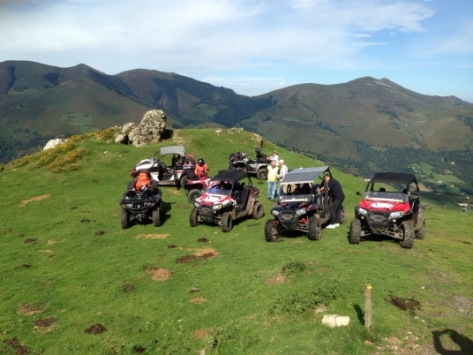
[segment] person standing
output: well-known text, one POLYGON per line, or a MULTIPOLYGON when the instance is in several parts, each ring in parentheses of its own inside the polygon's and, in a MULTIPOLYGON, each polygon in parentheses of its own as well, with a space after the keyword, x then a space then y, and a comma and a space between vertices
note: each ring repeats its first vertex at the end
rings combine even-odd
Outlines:
POLYGON ((267 177, 268 185, 268 199, 273 200, 274 200, 275 196, 277 180, 278 180, 278 166, 277 168, 276 163, 273 159, 268 167, 268 173, 267 177))
POLYGON ((273 155, 269 158, 271 161, 275 161, 276 162, 276 166, 279 166, 279 156, 277 151, 275 150, 273 150, 273 155))
MULTIPOLYGON (((326 227, 331 229, 339 227, 340 215, 341 207, 345 197, 343 190, 340 183, 329 174, 326 174, 324 177, 328 190, 332 197, 333 201, 330 224, 326 227)), ((319 190, 324 191, 324 186, 319 190)))
POLYGON ((202 158, 199 158, 196 166, 194 171, 196 176, 199 178, 208 176, 209 167, 208 166, 202 158))
POLYGON ((281 181, 288 172, 288 169, 287 164, 286 166, 283 159, 279 160, 279 169, 278 180, 277 195, 278 197, 281 196, 282 188, 281 181))

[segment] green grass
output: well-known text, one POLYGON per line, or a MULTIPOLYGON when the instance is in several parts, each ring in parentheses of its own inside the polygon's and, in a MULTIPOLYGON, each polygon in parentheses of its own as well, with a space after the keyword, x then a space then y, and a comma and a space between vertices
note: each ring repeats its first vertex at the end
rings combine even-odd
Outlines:
POLYGON ((79 126, 80 128, 81 133, 85 133, 93 131, 93 118, 91 115, 84 113, 72 113, 70 114, 65 114, 61 115, 60 120, 66 122, 71 125, 75 126, 79 126))
MULTIPOLYGON (((417 240, 411 250, 402 249, 393 239, 381 238, 350 245, 347 240, 348 224, 334 230, 324 230, 320 241, 314 242, 297 232, 283 237, 280 243, 265 243, 263 229, 272 204, 265 198, 266 182, 252 180, 260 188, 266 215, 262 220, 249 219, 238 222, 230 233, 223 233, 218 226, 206 225, 190 228, 188 219, 191 208, 183 191, 170 187, 162 187, 166 213, 162 227, 137 224, 126 230, 120 228, 118 203, 130 178, 129 171, 140 159, 152 156, 161 146, 184 144, 188 152, 205 159, 214 174, 227 167, 229 154, 241 149, 253 157, 256 144, 246 132, 229 134, 226 130, 177 130, 171 140, 140 148, 114 144, 93 134, 74 139, 70 147, 54 155, 54 161, 67 165, 73 151, 78 170, 54 172, 45 165, 33 168, 44 152, 19 165, 7 164, 0 173, 2 187, 1 253, 0 354, 18 354, 14 344, 29 347, 30 354, 198 354, 202 348, 210 354, 390 354, 393 338, 398 339, 400 348, 432 349, 432 331, 451 329, 467 338, 461 345, 466 353, 472 352, 473 316, 473 272, 471 268, 473 241, 470 231, 473 215, 433 206, 426 209, 427 232, 424 240, 417 240), (363 326, 364 286, 367 282, 373 284, 373 327, 368 330, 363 326), (351 316, 349 327, 329 328, 320 324, 324 313, 351 316), (417 300, 422 306, 412 314, 399 309, 389 302, 391 296, 417 300), (175 262, 183 256, 197 253, 203 248, 211 248, 216 257, 185 263, 175 262), (146 268, 171 271, 172 276, 164 281, 153 281, 146 268), (83 331, 99 323, 107 330, 97 336, 83 331), (39 320, 56 318, 50 327, 37 326, 39 320), (25 314, 28 309, 38 313, 25 314)), ((347 196, 344 203, 350 220, 359 198, 354 192, 363 190, 365 181, 333 169, 347 196)), ((323 164, 265 141, 263 147, 268 154, 276 147, 290 168, 323 164)), ((441 338, 452 349, 458 349, 448 336, 441 338)))

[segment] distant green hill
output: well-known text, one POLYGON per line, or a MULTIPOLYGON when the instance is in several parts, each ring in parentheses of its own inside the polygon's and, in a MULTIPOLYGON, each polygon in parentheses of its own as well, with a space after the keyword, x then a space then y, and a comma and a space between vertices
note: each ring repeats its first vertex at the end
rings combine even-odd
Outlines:
POLYGON ((473 162, 471 151, 473 144, 473 105, 454 97, 443 97, 422 95, 406 89, 388 80, 367 77, 336 85, 301 84, 254 97, 239 95, 227 88, 218 87, 176 74, 142 69, 131 70, 115 75, 108 75, 82 64, 67 69, 26 61, 5 61, 0 64, 0 126, 4 128, 0 133, 0 161, 4 163, 42 146, 50 138, 94 131, 129 122, 139 122, 146 111, 153 108, 163 109, 168 116, 170 128, 184 128, 214 126, 228 127, 239 126, 258 133, 281 146, 302 152, 340 167, 351 173, 367 177, 379 170, 411 171, 415 166, 419 175, 424 175, 426 186, 434 190, 445 184, 442 191, 456 195, 462 191, 473 195, 473 173, 469 167, 473 162), (432 172, 428 174, 417 168, 424 165, 432 166, 432 172), (448 184, 438 176, 454 176, 448 184))

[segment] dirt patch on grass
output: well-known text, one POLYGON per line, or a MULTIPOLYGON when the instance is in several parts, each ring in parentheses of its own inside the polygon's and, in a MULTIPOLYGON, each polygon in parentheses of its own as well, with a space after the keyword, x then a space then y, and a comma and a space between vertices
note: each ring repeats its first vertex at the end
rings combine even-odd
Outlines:
POLYGON ((39 319, 35 322, 33 327, 34 329, 47 328, 51 328, 53 325, 57 320, 55 317, 49 317, 47 318, 39 319))
POLYGON ((135 345, 134 347, 133 345, 133 352, 139 354, 144 353, 147 349, 146 347, 142 346, 135 345))
POLYGON ((145 267, 144 270, 151 278, 154 281, 164 281, 170 278, 173 274, 173 272, 167 269, 155 267, 149 266, 151 267, 145 267))
POLYGON ((275 285, 284 283, 285 281, 286 283, 286 277, 283 275, 278 275, 278 276, 266 279, 265 282, 267 284, 275 285))
POLYGON ((414 315, 416 310, 421 310, 421 303, 413 298, 405 298, 397 297, 391 294, 390 295, 390 299, 388 300, 387 301, 403 311, 409 311, 410 314, 414 315))
POLYGON ((201 238, 200 238, 196 241, 201 242, 208 242, 209 240, 207 238, 203 237, 201 238))
POLYGON ((140 234, 135 237, 135 239, 163 239, 167 238, 170 234, 166 233, 164 234, 140 234))
POLYGON ((202 339, 208 335, 208 334, 207 330, 196 330, 198 331, 194 332, 194 337, 197 339, 202 339))
POLYGON ((24 355, 31 354, 31 348, 27 346, 23 345, 22 346, 17 338, 11 338, 13 339, 8 339, 4 340, 5 345, 6 344, 15 350, 16 350, 16 355, 24 355))
POLYGON ((201 304, 207 301, 206 300, 204 297, 196 297, 198 298, 194 298, 189 301, 190 303, 201 304))
POLYGON ((209 248, 205 248, 199 249, 193 254, 199 257, 204 258, 215 257, 219 255, 219 254, 215 249, 208 247, 209 248))
POLYGON ((29 238, 25 240, 24 243, 32 243, 38 240, 37 238, 29 238))
POLYGON ((127 293, 133 292, 135 289, 136 288, 132 285, 127 284, 127 285, 124 286, 124 292, 127 293))
POLYGON ((49 194, 45 194, 47 195, 36 196, 28 200, 24 200, 20 203, 20 207, 24 207, 25 206, 29 203, 35 201, 39 201, 50 197, 51 195, 49 194))
POLYGON ((176 260, 176 263, 188 263, 204 259, 212 258, 218 256, 218 252, 214 249, 209 247, 210 248, 205 248, 199 249, 193 254, 189 255, 185 255, 181 257, 176 260))
POLYGON ((47 241, 46 245, 52 245, 56 243, 56 241, 52 239, 51 239, 47 241))
POLYGON ((43 304, 39 305, 35 305, 25 304, 26 305, 21 305, 17 307, 17 314, 25 315, 29 316, 35 314, 40 313, 44 311, 46 307, 47 306, 43 304))
POLYGON ((99 324, 96 324, 84 330, 84 333, 92 334, 95 335, 100 334, 106 331, 106 329, 103 325, 99 324))
POLYGON ((199 258, 197 256, 193 255, 184 255, 176 260, 176 263, 188 263, 193 262, 199 260, 199 258))
POLYGON ((31 267, 31 265, 28 261, 28 263, 26 263, 16 267, 15 269, 27 269, 31 267))

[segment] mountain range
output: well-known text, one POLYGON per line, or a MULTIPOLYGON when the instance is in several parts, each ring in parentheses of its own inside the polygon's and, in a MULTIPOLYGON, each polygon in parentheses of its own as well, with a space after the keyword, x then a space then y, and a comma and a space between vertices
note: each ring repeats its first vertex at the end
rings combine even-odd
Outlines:
POLYGON ((416 171, 425 176, 425 188, 439 181, 448 181, 445 176, 454 177, 454 183, 446 184, 444 192, 452 192, 451 187, 460 186, 463 191, 473 192, 473 174, 468 171, 473 160, 471 150, 473 146, 473 105, 453 96, 444 97, 423 95, 404 88, 385 78, 380 79, 366 77, 335 85, 300 84, 253 97, 239 95, 229 88, 218 87, 174 73, 167 73, 154 70, 136 69, 113 75, 108 75, 83 64, 68 68, 63 68, 27 61, 6 61, 0 63, 0 141, 0 161, 5 162, 40 148, 47 139, 68 136, 132 122, 138 123, 148 109, 163 109, 168 117, 168 128, 173 129, 201 127, 243 127, 277 144, 338 166, 355 174, 367 176, 378 170, 416 171))

